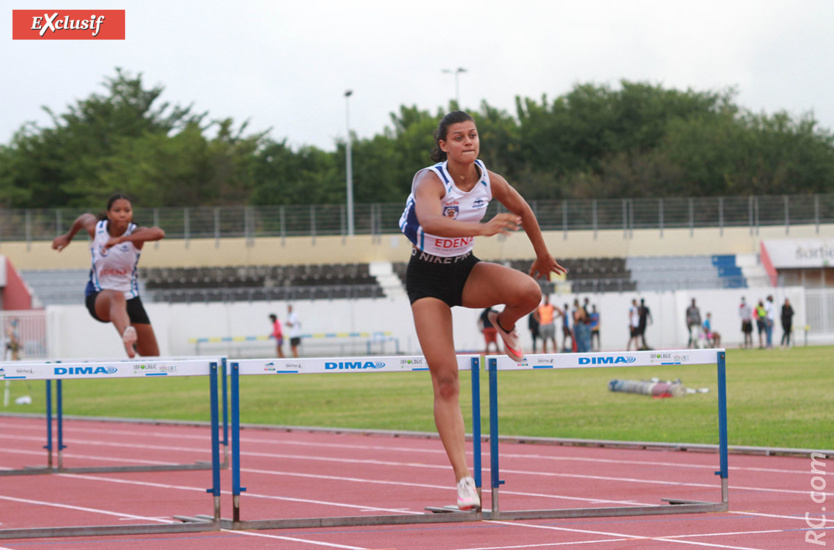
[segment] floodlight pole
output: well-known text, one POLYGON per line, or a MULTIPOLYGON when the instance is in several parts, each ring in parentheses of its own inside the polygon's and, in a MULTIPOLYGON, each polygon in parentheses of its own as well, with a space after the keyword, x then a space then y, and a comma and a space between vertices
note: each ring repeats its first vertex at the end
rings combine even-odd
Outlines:
POLYGON ((455 78, 455 98, 458 109, 462 106, 460 104, 459 89, 459 77, 460 73, 467 72, 465 68, 459 67, 455 70, 443 69, 442 72, 446 74, 453 74, 455 78))
POLYGON ((346 127, 347 131, 346 144, 346 167, 347 223, 347 236, 354 236, 354 216, 353 193, 352 158, 351 147, 351 138, 349 118, 349 99, 352 94, 352 90, 347 90, 344 94, 346 101, 346 127))

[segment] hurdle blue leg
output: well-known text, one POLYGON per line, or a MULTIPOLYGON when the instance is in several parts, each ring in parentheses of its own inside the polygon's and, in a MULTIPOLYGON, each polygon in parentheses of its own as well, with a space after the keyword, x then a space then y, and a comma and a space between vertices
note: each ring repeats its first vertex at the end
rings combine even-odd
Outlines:
POLYGON ((56 415, 57 419, 57 450, 58 462, 57 467, 59 471, 63 468, 62 457, 62 450, 67 447, 63 443, 63 421, 62 380, 56 380, 56 405, 57 411, 56 415))
POLYGON ((213 495, 214 503, 214 519, 215 523, 219 523, 220 519, 220 498, 221 494, 220 483, 219 432, 218 407, 218 384, 217 380, 218 372, 218 364, 215 362, 210 363, 210 403, 212 459, 212 488, 206 490, 213 495))
POLYGON ((480 392, 479 376, 480 370, 480 357, 471 359, 471 384, 473 420, 473 458, 474 476, 475 484, 480 496, 482 485, 482 466, 481 433, 480 392))
POLYGON ((227 368, 227 360, 224 356, 222 359, 222 396, 223 418, 223 439, 222 443, 224 448, 224 456, 223 467, 228 466, 229 438, 228 411, 227 368))
POLYGON ((46 408, 47 443, 43 448, 47 450, 47 469, 52 470, 53 461, 52 456, 52 401, 51 380, 46 380, 45 386, 46 408))
POLYGON ((727 422, 726 393, 726 352, 719 352, 717 360, 718 365, 717 372, 718 379, 719 435, 720 471, 715 473, 720 475, 722 490, 722 503, 728 504, 728 445, 727 422))
POLYGON ((240 423, 239 414, 239 364, 234 361, 231 365, 231 425, 232 455, 232 484, 233 506, 233 521, 236 526, 240 521, 240 493, 247 490, 240 486, 240 444, 239 427, 240 423))
POLYGON ((497 360, 493 358, 488 359, 489 381, 490 405, 490 446, 491 478, 492 500, 491 499, 492 518, 497 520, 499 511, 498 500, 498 494, 499 486, 505 482, 500 480, 499 469, 499 459, 498 446, 499 432, 498 428, 497 375, 497 360))

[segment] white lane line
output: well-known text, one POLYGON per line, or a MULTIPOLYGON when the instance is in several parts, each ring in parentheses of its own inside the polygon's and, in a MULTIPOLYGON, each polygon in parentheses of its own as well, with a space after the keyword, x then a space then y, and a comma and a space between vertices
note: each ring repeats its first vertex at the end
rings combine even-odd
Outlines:
MULTIPOLYGON (((452 490, 448 486, 368 479, 285 472, 242 469, 241 472, 248 472, 272 475, 286 475, 324 479, 335 481, 345 481, 376 484, 387 484, 399 486, 409 486, 421 488, 436 489, 447 492, 452 490)), ((251 493, 247 491, 244 495, 255 498, 277 500, 283 501, 344 507, 361 510, 366 509, 398 513, 410 513, 415 514, 424 512, 406 511, 400 509, 378 508, 371 508, 366 506, 317 500, 251 493)), ((604 503, 619 505, 645 506, 652 504, 633 501, 606 500, 591 498, 574 497, 563 495, 534 493, 506 490, 502 490, 501 494, 514 496, 537 497, 548 499, 586 502, 591 504, 604 503)), ((204 493, 204 488, 189 487, 165 484, 78 474, 55 474, 65 477, 107 482, 113 483, 192 491, 204 493)), ((781 515, 762 513, 750 511, 726 511, 727 514, 790 520, 806 522, 804 515, 781 515)), ((834 523, 834 518, 829 518, 827 522, 834 523)), ((224 494, 231 494, 231 491, 220 491, 224 494)))
POLYGON ((59 508, 118 517, 122 519, 131 519, 147 521, 152 521, 162 523, 175 523, 174 519, 165 519, 142 516, 111 511, 65 504, 54 502, 50 502, 38 500, 26 499, 0 495, 0 499, 20 503, 59 508))
MULTIPOLYGON (((270 470, 262 470, 242 468, 240 472, 253 473, 265 475, 275 475, 329 480, 343 482, 354 482, 364 484, 374 484, 421 488, 436 489, 451 492, 454 488, 444 485, 437 485, 399 481, 375 480, 342 476, 334 476, 319 474, 311 474, 270 470)), ((608 504, 642 506, 649 505, 646 503, 640 503, 633 500, 626 501, 583 497, 573 497, 564 495, 533 493, 508 490, 502 490, 501 494, 517 496, 537 497, 551 499, 586 502, 593 504, 607 503, 608 504)))
MULTIPOLYGON (((686 482, 673 480, 641 479, 629 477, 600 476, 585 474, 571 474, 563 473, 520 470, 501 468, 501 474, 511 474, 547 477, 629 483, 713 489, 718 487, 717 484, 686 482)), ((311 455, 289 455, 273 453, 247 452, 241 452, 242 456, 265 458, 300 460, 307 462, 315 461, 385 466, 422 468, 431 469, 448 469, 448 465, 444 464, 440 465, 426 464, 410 462, 402 462, 362 459, 352 459, 341 457, 326 457, 311 455)), ((738 490, 747 490, 757 492, 765 492, 806 495, 808 490, 796 490, 730 485, 729 489, 738 490)), ((834 493, 826 493, 827 496, 834 496, 834 493)))
MULTIPOLYGON (((631 535, 620 533, 613 533, 602 531, 542 525, 535 525, 518 522, 493 521, 486 522, 500 525, 568 532, 590 535, 616 537, 619 541, 596 541, 596 543, 631 541, 645 540, 666 542, 732 550, 762 550, 757 548, 725 545, 700 541, 682 540, 678 537, 707 536, 721 536, 721 533, 690 535, 679 535, 659 537, 631 535)), ((498 547, 467 548, 466 550, 500 550, 516 548, 524 548, 524 546, 504 546, 498 547)), ((587 544, 586 541, 569 543, 559 543, 564 546, 587 544)), ((756 533, 780 533, 785 531, 779 530, 763 531, 756 533)), ((733 533, 736 535, 748 533, 733 533)))
POLYGON ((368 548, 343 545, 334 543, 330 543, 308 540, 285 536, 281 536, 251 531, 239 531, 223 529, 220 531, 241 535, 288 541, 297 542, 319 546, 349 550, 370 550, 368 548))
MULTIPOLYGON (((674 462, 605 459, 581 457, 558 457, 534 454, 501 453, 503 459, 523 459, 600 464, 608 464, 656 467, 667 467, 673 469, 683 469, 714 470, 717 466, 713 464, 685 464, 674 462)), ((394 447, 378 445, 368 445, 317 443, 298 441, 267 440, 251 438, 241 438, 242 443, 303 446, 338 449, 365 450, 394 452, 423 453, 445 456, 443 449, 432 449, 408 447, 394 447)), ((206 449, 198 449, 129 443, 115 443, 93 440, 68 439, 67 444, 86 444, 127 448, 204 452, 206 449)), ((807 466, 797 470, 789 469, 729 466, 729 471, 733 473, 746 472, 775 473, 793 475, 808 475, 807 466)), ((195 435, 179 436, 175 434, 150 434, 155 436, 180 440, 184 439, 205 440, 205 436, 195 435)), ((92 433, 117 434, 136 437, 136 432, 109 430, 81 429, 92 433)), ((42 441, 42 438, 32 437, 17 437, 0 434, 0 439, 42 441)), ((516 469, 515 473, 526 473, 516 469)), ((284 457, 294 455, 277 455, 284 457)), ((536 475, 535 471, 529 474, 536 475)))
MULTIPOLYGON (((654 540, 731 550, 757 550, 748 547, 730 546, 699 541, 683 540, 685 538, 712 536, 775 533, 785 532, 781 530, 757 531, 748 532, 683 535, 660 537, 644 537, 598 531, 576 529, 560 527, 532 525, 514 522, 489 521, 489 523, 514 526, 565 531, 601 536, 617 537, 618 541, 654 540)), ((96 481, 191 491, 203 493, 203 488, 180 486, 168 484, 141 482, 75 474, 57 474, 64 477, 96 481)), ((328 505, 354 509, 375 511, 420 514, 425 512, 413 512, 322 501, 310 499, 298 499, 268 495, 246 494, 250 497, 255 498, 328 505)), ((7 500, 52 506, 112 515, 120 517, 168 523, 173 521, 94 509, 11 497, 0 497, 7 500)), ((559 546, 614 542, 616 540, 601 540, 551 544, 548 546, 559 546)), ((544 547, 549 545, 522 545, 518 546, 493 547, 497 550, 502 549, 544 547)), ((299 542, 314 544, 318 543, 299 539, 299 542)), ((335 548, 353 548, 334 545, 329 545, 335 548)), ((805 521, 800 517, 789 517, 785 519, 799 519, 805 521)), ((746 512, 736 512, 742 515, 751 515, 746 512)), ((469 550, 487 550, 470 548, 469 550)), ((437 488, 448 489, 444 486, 437 488)), ((328 543, 321 543, 323 547, 328 543)))
MULTIPOLYGON (((154 450, 199 453, 210 453, 210 440, 206 438, 206 447, 185 447, 167 446, 132 443, 124 443, 93 440, 81 440, 64 438, 64 444, 69 445, 73 444, 80 445, 92 445, 105 447, 134 449, 145 450, 154 450)), ((14 438, 0 434, 0 439, 14 439, 14 438)), ((38 441, 44 441, 41 437, 38 441)))
MULTIPOLYGON (((298 503, 322 505, 359 510, 372 510, 377 512, 423 514, 423 511, 405 511, 398 509, 375 507, 371 507, 364 504, 355 504, 299 498, 251 493, 248 490, 245 494, 246 497, 270 500, 275 500, 298 503)), ((140 481, 79 474, 56 474, 63 477, 128 485, 134 485, 164 489, 175 489, 203 493, 207 492, 205 488, 190 487, 144 481, 140 481)), ((231 495, 231 491, 221 491, 222 494, 231 495)), ((451 490, 447 486, 445 490, 451 490)))
MULTIPOLYGON (((507 469, 502 469, 502 473, 507 474, 574 479, 614 482, 712 489, 714 484, 686 482, 671 480, 654 480, 609 476, 597 476, 586 474, 575 474, 507 469)), ((447 465, 436 465, 408 462, 339 458, 303 455, 253 452, 241 452, 242 456, 265 458, 328 462, 351 463, 356 464, 401 467, 405 466, 417 468, 436 469, 448 469, 447 465)), ((757 492, 805 495, 808 490, 795 490, 745 486, 732 484, 728 487, 735 491, 739 490, 757 492)), ((100 443, 109 447, 148 449, 175 451, 205 452, 205 448, 200 450, 188 448, 130 444, 100 443)), ((826 496, 834 496, 834 492, 826 492, 826 496)))
MULTIPOLYGON (((126 458, 106 457, 98 455, 87 455, 62 452, 63 459, 80 459, 103 462, 118 462, 123 463, 129 460, 132 463, 136 463, 154 465, 159 465, 170 464, 170 462, 162 461, 157 461, 135 458, 126 458)), ((0 449, 0 453, 18 454, 23 455, 43 456, 44 452, 0 449)), ((6 467, 0 467, 0 470, 11 470, 14 468, 6 467)))
MULTIPOLYGON (((602 481, 701 488, 715 488, 714 484, 685 482, 672 480, 652 480, 610 476, 596 476, 585 474, 575 474, 507 469, 502 469, 502 473, 520 475, 602 481)), ((448 469, 447 465, 435 465, 410 462, 405 462, 327 457, 318 456, 254 452, 242 452, 241 456, 246 456, 263 458, 348 463, 370 465, 423 468, 430 469, 448 469)), ((747 491, 805 495, 808 490, 797 490, 742 486, 730 484, 730 489, 747 491)), ((115 444, 101 443, 106 446, 179 451, 199 452, 195 449, 187 448, 129 444, 115 444)), ((826 493, 826 496, 834 496, 834 493, 826 493)), ((205 452, 205 448, 200 451, 205 452)))
MULTIPOLYGON (((398 447, 379 445, 344 444, 300 441, 281 439, 268 439, 241 437, 241 443, 252 444, 326 448, 352 450, 365 450, 432 454, 445 455, 443 450, 420 447, 398 447)), ((715 464, 684 464, 676 462, 610 459, 583 457, 552 456, 539 454, 509 453, 501 453, 502 458, 541 460, 564 462, 582 462, 586 463, 666 467, 672 468, 715 469, 715 464)), ((729 466, 730 471, 741 472, 745 471, 802 475, 809 473, 804 464, 798 469, 770 468, 739 466, 729 466)), ((72 433, 82 432, 98 434, 109 434, 136 437, 137 431, 103 429, 81 428, 72 427, 72 433)), ((140 434, 144 437, 154 437, 175 439, 180 440, 184 439, 205 440, 205 435, 189 434, 182 435, 152 432, 140 434)), ((20 436, 18 437, 0 434, 0 438, 41 441, 42 438, 20 436)), ((87 442, 83 440, 72 440, 78 444, 87 442)), ((689 452, 688 457, 697 458, 689 452)), ((753 457, 765 459, 774 457, 753 457)), ((0 428, 5 425, 0 422, 0 428)))

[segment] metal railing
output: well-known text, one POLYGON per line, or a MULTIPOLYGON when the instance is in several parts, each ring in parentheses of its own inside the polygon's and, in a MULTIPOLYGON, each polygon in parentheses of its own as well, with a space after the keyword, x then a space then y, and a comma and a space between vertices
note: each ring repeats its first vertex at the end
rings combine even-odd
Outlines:
MULTIPOLYGON (((547 231, 602 230, 622 230, 627 238, 635 229, 668 229, 714 227, 748 227, 752 236, 763 226, 784 226, 786 235, 794 225, 816 225, 834 223, 834 194, 808 194, 800 195, 733 197, 529 201, 542 228, 547 231)), ((195 239, 245 238, 248 242, 260 237, 329 236, 347 236, 347 218, 345 204, 322 205, 136 208, 134 219, 139 225, 162 227, 170 239, 195 239)), ((90 210, 59 208, 55 209, 0 209, 0 241, 46 241, 66 232, 78 215, 90 210)), ((404 207, 404 203, 356 204, 355 209, 355 234, 376 235, 399 232, 398 223, 404 207)), ((504 209, 495 200, 487 210, 486 219, 504 209)))

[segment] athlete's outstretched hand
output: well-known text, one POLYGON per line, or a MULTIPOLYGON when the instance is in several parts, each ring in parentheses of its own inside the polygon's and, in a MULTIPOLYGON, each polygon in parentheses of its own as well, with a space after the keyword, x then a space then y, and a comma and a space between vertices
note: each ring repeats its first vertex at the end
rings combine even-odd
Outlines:
POLYGON ((548 255, 546 256, 538 257, 533 263, 529 272, 529 276, 536 278, 545 278, 550 282, 552 273, 561 274, 567 274, 567 269, 561 266, 552 256, 548 255))
POLYGON ((521 217, 511 213, 503 213, 495 215, 489 222, 483 224, 483 236, 493 236, 497 234, 508 235, 520 228, 521 224, 521 217))
POLYGON ((68 246, 71 241, 72 240, 65 235, 60 236, 55 238, 52 244, 52 248, 60 252, 67 246, 68 246))

